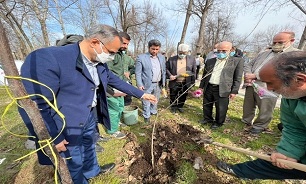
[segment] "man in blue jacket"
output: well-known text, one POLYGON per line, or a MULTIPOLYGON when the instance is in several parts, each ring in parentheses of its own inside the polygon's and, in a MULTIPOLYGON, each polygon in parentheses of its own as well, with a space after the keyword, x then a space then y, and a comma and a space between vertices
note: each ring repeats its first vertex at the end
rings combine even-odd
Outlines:
POLYGON ((306 179, 306 173, 302 171, 290 168, 291 167, 278 161, 277 159, 282 159, 294 162, 299 162, 306 165, 306 110, 306 52, 298 51, 293 51, 291 52, 286 52, 274 57, 267 63, 263 66, 259 73, 260 79, 267 84, 268 90, 274 91, 282 95, 280 119, 283 124, 282 136, 276 148, 276 152, 272 153, 270 157, 271 162, 259 159, 238 164, 230 165, 224 162, 218 162, 217 167, 222 171, 236 176, 240 178, 257 179, 275 179, 279 180, 286 179, 306 179))
MULTIPOLYGON (((31 99, 36 102, 57 150, 60 152, 63 157, 72 157, 66 160, 68 168, 74 183, 81 184, 87 184, 89 179, 114 167, 114 163, 100 168, 98 164, 95 151, 95 146, 96 138, 95 133, 96 123, 101 120, 106 128, 110 130, 110 122, 106 97, 106 87, 109 85, 129 95, 151 101, 156 103, 156 98, 152 95, 146 94, 142 91, 126 83, 112 73, 108 68, 106 62, 112 60, 121 45, 122 40, 117 31, 112 27, 105 25, 97 25, 89 30, 82 41, 78 43, 60 47, 52 47, 40 49, 33 52, 28 55, 21 70, 21 76, 33 79, 50 87, 54 93, 57 103, 57 107, 65 117, 65 125, 63 120, 46 102, 42 97, 36 96, 31 99)), ((51 91, 45 87, 28 81, 23 81, 24 86, 29 94, 41 94, 53 103, 54 101, 51 91)))
MULTIPOLYGON (((165 87, 166 77, 166 70, 165 57, 159 53, 161 46, 160 40, 153 39, 148 42, 148 52, 137 56, 136 61, 135 71, 137 87, 141 90, 147 93, 152 94, 159 99, 161 90, 159 86, 165 87)), ((142 100, 143 110, 144 123, 150 123, 150 116, 157 114, 157 103, 151 103, 146 100, 142 100)))

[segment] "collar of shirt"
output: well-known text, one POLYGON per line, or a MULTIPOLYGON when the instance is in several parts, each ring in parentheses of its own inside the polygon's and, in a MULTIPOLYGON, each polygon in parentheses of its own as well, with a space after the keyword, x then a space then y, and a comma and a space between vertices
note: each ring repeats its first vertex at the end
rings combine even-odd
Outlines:
POLYGON ((154 56, 150 54, 150 57, 153 58, 157 58, 157 54, 156 56, 154 56))
POLYGON ((94 67, 100 63, 98 62, 93 62, 91 61, 82 53, 83 60, 86 66, 87 65, 93 67, 94 67))

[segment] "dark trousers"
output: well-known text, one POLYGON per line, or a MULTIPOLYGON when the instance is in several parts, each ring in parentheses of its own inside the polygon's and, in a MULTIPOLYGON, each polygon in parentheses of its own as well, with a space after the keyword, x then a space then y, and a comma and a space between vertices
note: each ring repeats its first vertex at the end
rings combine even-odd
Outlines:
POLYGON ((200 71, 200 65, 197 65, 196 68, 196 79, 198 79, 199 69, 200 71))
POLYGON ((220 97, 219 94, 219 87, 218 85, 214 85, 208 84, 206 89, 205 90, 204 94, 203 107, 204 120, 211 122, 215 121, 217 124, 222 125, 224 122, 226 117, 227 109, 228 111, 229 98, 227 97, 220 97), (216 109, 216 113, 215 120, 214 120, 213 116, 212 118, 213 106, 215 104, 216 109))
POLYGON ((177 82, 174 87, 170 88, 170 103, 172 108, 181 108, 183 107, 187 97, 188 93, 186 90, 188 89, 185 82, 177 82))
POLYGON ((81 135, 75 136, 74 140, 69 141, 69 143, 67 147, 67 151, 61 152, 61 156, 66 157, 72 157, 66 160, 68 169, 69 169, 72 179, 74 183, 84 184, 88 184, 88 179, 92 178, 100 173, 100 168, 97 160, 95 148, 96 138, 96 132, 97 132, 96 128, 97 122, 96 113, 92 110, 89 115, 87 121, 84 125, 81 135))
POLYGON ((278 180, 287 179, 306 179, 306 172, 301 171, 294 169, 291 170, 287 169, 282 169, 275 166, 271 163, 267 161, 259 159, 242 163, 233 165, 232 168, 234 172, 237 176, 241 178, 256 179, 274 179, 278 180))

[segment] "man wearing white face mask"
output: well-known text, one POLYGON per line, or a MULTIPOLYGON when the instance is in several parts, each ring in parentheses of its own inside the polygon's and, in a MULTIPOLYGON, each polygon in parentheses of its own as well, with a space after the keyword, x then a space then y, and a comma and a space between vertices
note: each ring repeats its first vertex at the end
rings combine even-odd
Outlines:
POLYGON ((183 107, 186 100, 187 94, 188 96, 187 90, 195 81, 196 66, 196 62, 194 57, 190 55, 187 55, 189 48, 189 46, 185 44, 180 44, 178 47, 178 55, 176 56, 171 57, 166 64, 166 68, 167 76, 168 76, 170 80, 168 85, 170 89, 170 101, 171 109, 170 109, 172 113, 176 113, 176 111, 183 112, 183 107))
MULTIPOLYGON (((103 174, 116 166, 113 163, 99 167, 95 150, 96 137, 95 135, 97 122, 102 122, 107 129, 110 129, 110 120, 108 110, 108 104, 106 98, 106 87, 109 85, 129 95, 156 103, 157 101, 153 95, 147 94, 123 81, 109 70, 106 62, 112 60, 114 55, 120 47, 122 42, 121 38, 118 33, 113 27, 106 25, 98 25, 91 28, 85 36, 83 41, 77 43, 59 47, 51 47, 39 49, 29 54, 26 59, 21 69, 21 76, 33 79, 50 87, 54 93, 57 100, 57 106, 65 118, 65 124, 61 117, 50 106, 44 99, 39 96, 32 97, 32 100, 36 102, 45 123, 52 138, 55 147, 62 157, 69 158, 66 162, 74 184, 88 184, 88 180, 99 174, 103 174)), ((29 94, 40 94, 44 96, 52 103, 55 101, 51 92, 46 87, 27 81, 23 81, 24 86, 29 94)), ((29 123, 24 113, 22 117, 25 122, 29 123)), ((30 131, 34 137, 36 132, 30 131)))
POLYGON ((243 66, 244 63, 242 58, 234 57, 230 56, 230 51, 232 47, 232 43, 224 41, 218 44, 217 49, 217 58, 214 58, 207 60, 204 70, 201 82, 199 88, 204 90, 203 109, 204 119, 199 122, 202 124, 212 123, 211 129, 215 129, 222 126, 225 120, 227 111, 228 109, 229 99, 234 99, 239 89, 240 83, 242 78, 243 66), (216 108, 216 114, 214 119, 212 116, 212 112, 214 103, 216 108))
POLYGON ((261 81, 259 77, 259 72, 262 66, 269 61, 269 60, 283 52, 287 52, 299 50, 292 46, 294 39, 295 34, 292 32, 280 32, 273 37, 272 49, 267 50, 258 54, 255 58, 244 66, 244 74, 245 72, 244 80, 246 88, 244 101, 243 106, 243 111, 242 122, 253 127, 250 129, 250 133, 255 134, 259 134, 267 128, 269 124, 272 119, 272 115, 275 105, 277 101, 277 98, 268 98, 260 99, 258 95, 254 90, 251 83, 253 81, 262 87, 266 87, 266 84, 261 81), (255 115, 256 109, 256 105, 259 111, 257 117, 253 122, 255 115))

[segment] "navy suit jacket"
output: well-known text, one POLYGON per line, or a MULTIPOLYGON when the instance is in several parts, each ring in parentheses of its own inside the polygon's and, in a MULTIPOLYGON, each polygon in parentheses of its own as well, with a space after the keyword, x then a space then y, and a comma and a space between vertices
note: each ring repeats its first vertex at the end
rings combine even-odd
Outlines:
MULTIPOLYGON (((31 99, 36 102, 41 113, 44 121, 52 138, 54 138, 59 134, 53 143, 57 144, 65 139, 69 142, 73 142, 76 137, 82 134, 84 125, 90 112, 95 90, 96 87, 90 74, 82 59, 82 55, 78 43, 60 47, 50 47, 37 50, 28 55, 21 69, 21 76, 36 80, 50 87, 55 94, 57 102, 58 109, 62 112, 65 117, 66 125, 64 130, 60 135, 59 133, 63 125, 63 121, 59 116, 41 97, 36 96, 31 99)), ((108 130, 110 127, 110 121, 106 93, 107 84, 129 95, 139 98, 145 93, 123 81, 109 70, 106 64, 98 63, 97 69, 100 80, 100 84, 97 91, 98 108, 98 117, 108 130)), ((23 83, 28 94, 42 94, 53 103, 54 101, 51 91, 43 86, 24 80, 23 83)), ((27 118, 22 117, 26 124, 27 118)))

